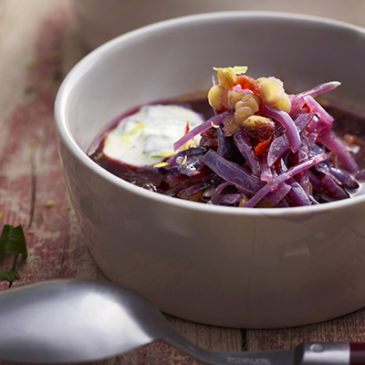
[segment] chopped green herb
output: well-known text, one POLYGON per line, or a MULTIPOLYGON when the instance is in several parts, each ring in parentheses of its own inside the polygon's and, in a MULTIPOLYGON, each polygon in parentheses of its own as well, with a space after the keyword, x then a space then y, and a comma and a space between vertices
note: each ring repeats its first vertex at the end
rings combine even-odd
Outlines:
POLYGON ((21 254, 24 260, 27 258, 27 251, 25 238, 22 226, 20 225, 15 227, 8 225, 4 225, 0 239, 0 260, 2 260, 6 254, 10 254, 15 255, 21 254))
POLYGON ((20 225, 15 227, 11 225, 4 225, 0 238, 0 261, 7 255, 15 255, 14 259, 13 266, 10 271, 0 271, 0 281, 9 281, 9 287, 11 286, 14 280, 20 280, 20 275, 16 270, 16 266, 18 255, 22 255, 23 259, 27 259, 27 250, 25 238, 22 226, 20 225))
POLYGON ((20 275, 19 274, 17 271, 0 271, 0 281, 4 281, 5 280, 11 282, 15 281, 20 279, 20 275))

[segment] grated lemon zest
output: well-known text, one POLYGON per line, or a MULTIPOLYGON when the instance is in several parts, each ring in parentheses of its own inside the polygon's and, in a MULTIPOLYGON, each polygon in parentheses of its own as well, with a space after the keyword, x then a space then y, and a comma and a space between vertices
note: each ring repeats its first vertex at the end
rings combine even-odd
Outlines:
POLYGON ((186 156, 185 154, 184 159, 181 164, 184 165, 186 164, 187 160, 187 154, 186 156))
POLYGON ((152 155, 149 156, 152 158, 167 158, 173 156, 177 154, 177 152, 161 152, 160 154, 152 155))
POLYGON ((247 72, 248 67, 246 66, 235 66, 231 67, 213 67, 213 70, 218 71, 218 70, 227 71, 231 71, 236 75, 243 74, 247 72))
POLYGON ((190 148, 190 141, 186 142, 180 149, 180 151, 182 151, 186 150, 190 148))
POLYGON ((128 134, 129 136, 133 136, 135 134, 140 130, 144 128, 145 128, 145 124, 144 123, 140 123, 136 125, 128 134))
POLYGON ((158 163, 152 166, 155 168, 164 167, 168 166, 168 163, 166 162, 162 162, 158 163))
POLYGON ((121 137, 124 141, 127 144, 131 143, 130 137, 131 137, 137 133, 140 130, 145 128, 145 124, 144 123, 140 123, 136 125, 131 131, 126 134, 121 135, 121 137))
POLYGON ((177 154, 177 152, 162 152, 161 155, 163 157, 169 157, 173 156, 177 154))
POLYGON ((197 136, 196 136, 194 137, 193 137, 182 146, 179 150, 179 151, 183 151, 191 148, 197 147, 199 144, 196 139, 197 136))

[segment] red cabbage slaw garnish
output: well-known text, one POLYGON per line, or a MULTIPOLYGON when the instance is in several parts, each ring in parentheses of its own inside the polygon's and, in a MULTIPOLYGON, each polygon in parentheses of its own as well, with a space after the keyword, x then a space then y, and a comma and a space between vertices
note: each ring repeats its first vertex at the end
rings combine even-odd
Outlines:
POLYGON ((298 174, 307 170, 311 167, 327 159, 327 155, 323 154, 320 154, 301 163, 287 170, 287 171, 276 177, 269 183, 263 187, 251 198, 243 205, 246 207, 254 207, 258 203, 269 193, 277 190, 282 183, 298 174))
POLYGON ((174 149, 175 151, 179 149, 196 136, 201 134, 213 127, 218 126, 222 124, 225 117, 231 114, 230 112, 226 112, 214 116, 209 119, 188 132, 184 136, 174 143, 174 149))
POLYGON ((350 153, 346 148, 346 146, 332 131, 328 131, 319 135, 317 141, 325 146, 337 156, 343 168, 347 171, 351 173, 355 173, 358 169, 357 164, 350 153))
POLYGON ((239 190, 245 193, 252 194, 256 192, 264 183, 258 178, 251 174, 243 168, 235 163, 225 159, 216 152, 210 149, 203 157, 202 155, 201 161, 207 166, 215 173, 225 181, 231 184, 236 186, 239 190))
POLYGON ((315 97, 319 95, 323 94, 335 89, 336 88, 341 85, 341 83, 337 81, 333 81, 331 82, 323 83, 309 90, 297 94, 297 97, 300 98, 307 96, 310 96, 315 97))
POLYGON ((218 75, 218 83, 213 78, 213 85, 208 94, 208 100, 215 113, 213 117, 187 133, 174 144, 175 151, 180 150, 177 154, 167 160, 169 166, 161 168, 167 179, 173 186, 169 193, 179 191, 180 196, 190 197, 204 191, 208 197, 207 203, 242 207, 284 207, 310 205, 349 197, 349 192, 359 186, 354 177, 359 173, 357 165, 345 143, 331 131, 334 118, 313 98, 334 89, 341 84, 335 81, 325 83, 295 95, 287 95, 281 81, 273 77, 254 79, 237 75, 246 72, 244 68, 237 67, 231 68, 216 68, 218 75), (185 149, 190 140, 197 136, 202 136, 198 146, 185 149))
POLYGON ((276 110, 268 105, 262 104, 260 110, 260 115, 266 116, 271 118, 278 122, 285 128, 287 137, 289 141, 290 147, 294 153, 297 151, 301 143, 299 133, 297 128, 289 114, 284 111, 280 110, 276 110))

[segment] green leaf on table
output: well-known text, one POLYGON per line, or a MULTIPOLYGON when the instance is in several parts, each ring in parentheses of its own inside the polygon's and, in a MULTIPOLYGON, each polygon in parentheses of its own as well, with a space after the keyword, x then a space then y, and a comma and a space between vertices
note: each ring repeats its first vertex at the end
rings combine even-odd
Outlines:
POLYGON ((0 260, 2 260, 6 254, 10 254, 15 255, 21 254, 24 260, 27 258, 27 251, 25 238, 22 226, 20 225, 15 227, 11 225, 4 225, 0 239, 0 260))
POLYGON ((20 279, 20 276, 18 272, 16 271, 0 271, 0 281, 7 281, 12 282, 20 279))

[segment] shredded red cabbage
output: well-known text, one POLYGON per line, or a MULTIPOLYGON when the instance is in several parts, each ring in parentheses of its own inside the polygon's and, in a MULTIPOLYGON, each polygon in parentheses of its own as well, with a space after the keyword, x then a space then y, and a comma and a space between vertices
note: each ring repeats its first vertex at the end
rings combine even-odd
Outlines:
POLYGON ((233 139, 236 146, 239 151, 245 159, 250 168, 254 176, 259 176, 261 172, 260 161, 255 155, 252 146, 250 139, 244 131, 240 131, 233 136, 233 139))
MULTIPOLYGON (((250 104, 242 104, 246 111, 256 103, 260 104, 257 111, 252 109, 253 114, 265 118, 256 124, 248 123, 236 118, 234 104, 227 93, 226 109, 214 110, 215 115, 188 133, 174 144, 175 150, 179 149, 197 135, 202 135, 200 145, 181 152, 167 160, 170 166, 159 169, 169 175, 174 175, 173 181, 176 185, 166 193, 179 191, 191 196, 204 190, 209 204, 245 207, 283 207, 313 205, 328 201, 349 198, 349 191, 355 191, 359 186, 356 175, 365 180, 365 172, 359 171, 356 162, 343 141, 337 137, 332 130, 334 119, 314 98, 339 86, 340 82, 334 81, 319 85, 309 90, 287 97, 291 107, 285 106, 281 110, 279 104, 271 104, 257 93, 258 85, 247 90, 238 85, 232 86, 232 92, 251 96, 250 104), (276 126, 268 140, 257 139, 266 134, 251 129, 263 127, 266 118, 273 120, 276 126), (207 175, 215 177, 207 183, 197 181, 199 177, 207 175), (224 128, 227 119, 230 123, 224 128)), ((241 100, 249 100, 247 96, 241 100)))
POLYGON ((174 149, 175 151, 179 149, 185 145, 188 142, 194 138, 194 137, 203 133, 209 129, 215 126, 220 126, 223 122, 224 118, 232 114, 231 112, 227 112, 219 114, 218 114, 212 117, 203 123, 191 130, 180 139, 174 143, 174 149))
POLYGON ((243 192, 251 195, 257 191, 260 187, 264 185, 262 181, 247 171, 242 167, 233 162, 225 159, 213 150, 209 150, 203 157, 202 155, 201 161, 207 166, 215 173, 225 181, 230 183, 236 186, 239 190, 243 192))
POLYGON ((288 179, 291 180, 290 183, 291 189, 289 193, 291 199, 296 206, 303 206, 310 205, 311 203, 310 197, 299 182, 293 179, 288 179))
POLYGON ((293 152, 297 151, 301 143, 299 133, 297 128, 294 122, 288 113, 284 111, 275 109, 267 105, 262 104, 260 110, 260 115, 266 116, 273 119, 281 124, 285 128, 287 137, 288 138, 290 147, 293 152))
POLYGON ((358 167, 356 162, 350 153, 347 149, 345 144, 331 131, 322 134, 318 136, 317 141, 322 144, 326 147, 337 156, 341 164, 344 169, 351 173, 355 173, 357 171, 358 167))
POLYGON ((317 96, 328 92, 336 88, 341 85, 341 83, 337 81, 331 81, 333 82, 329 82, 321 84, 311 89, 300 93, 296 95, 299 99, 300 98, 311 95, 313 98, 317 96))
POLYGON ((313 166, 329 158, 324 154, 320 154, 313 157, 287 170, 287 171, 276 177, 269 183, 268 183, 263 187, 250 199, 243 205, 246 207, 253 207, 257 205, 267 194, 276 190, 277 190, 280 184, 283 183, 290 178, 302 172, 307 170, 313 166))
POLYGON ((336 81, 321 84, 309 90, 293 95, 287 95, 280 80, 273 78, 261 78, 257 80, 250 78, 237 76, 226 68, 223 79, 218 76, 218 83, 213 79, 212 93, 207 95, 215 115, 188 132, 174 144, 174 154, 149 169, 159 173, 159 184, 156 190, 170 196, 204 202, 210 204, 250 208, 255 207, 286 207, 314 205, 347 198, 359 187, 359 181, 365 181, 365 171, 359 169, 350 149, 345 141, 336 136, 333 130, 334 117, 314 98, 338 87, 340 83, 336 81))

